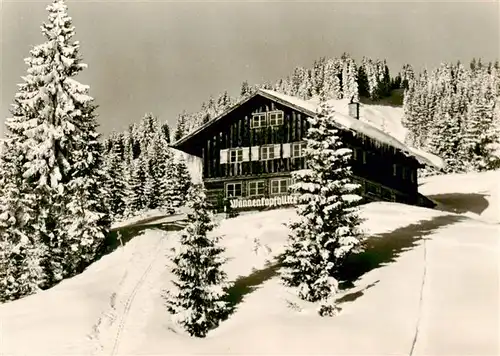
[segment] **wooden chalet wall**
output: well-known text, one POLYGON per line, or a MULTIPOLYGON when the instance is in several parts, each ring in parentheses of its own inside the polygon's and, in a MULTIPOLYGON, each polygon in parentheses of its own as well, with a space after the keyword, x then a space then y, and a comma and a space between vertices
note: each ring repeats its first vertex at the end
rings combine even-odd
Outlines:
MULTIPOLYGON (((244 192, 247 180, 264 179, 272 177, 289 176, 290 171, 306 168, 304 158, 283 157, 283 144, 304 141, 309 125, 305 114, 258 95, 241 105, 216 122, 212 123, 196 140, 195 147, 189 148, 203 158, 203 179, 207 188, 208 198, 219 206, 224 198, 224 182, 242 181, 244 192), (261 160, 261 150, 258 150, 258 157, 249 149, 249 161, 234 163, 221 163, 220 150, 227 149, 267 145, 270 144, 281 144, 280 155, 274 159, 261 160), (273 127, 251 128, 251 120, 254 113, 268 112, 280 109, 284 114, 283 125, 273 127)), ((373 196, 375 200, 394 200, 391 190, 401 192, 405 197, 397 200, 412 203, 417 199, 417 170, 420 164, 412 157, 408 157, 390 146, 381 144, 360 134, 343 131, 342 136, 347 146, 354 150, 352 167, 354 175, 361 178, 365 197, 373 196)), ((266 180, 266 192, 268 187, 266 180)))
MULTIPOLYGON (((233 111, 224 119, 224 123, 217 123, 209 128, 210 134, 206 138, 202 149, 203 167, 203 175, 204 179, 222 178, 240 176, 258 175, 263 174, 285 172, 304 168, 304 159, 278 158, 264 161, 260 160, 260 150, 259 157, 253 157, 250 151, 250 162, 230 163, 220 163, 220 150, 225 149, 288 143, 302 141, 307 132, 308 123, 304 114, 273 102, 258 95, 249 102, 233 111), (253 113, 280 110, 284 112, 284 125, 273 127, 269 126, 251 129, 250 125, 253 113)), ((283 158, 283 147, 279 156, 283 158)))

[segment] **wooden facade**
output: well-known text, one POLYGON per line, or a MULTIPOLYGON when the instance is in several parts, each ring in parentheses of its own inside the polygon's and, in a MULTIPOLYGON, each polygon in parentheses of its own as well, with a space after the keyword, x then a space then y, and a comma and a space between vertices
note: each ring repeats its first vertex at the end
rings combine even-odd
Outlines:
MULTIPOLYGON (((206 124, 193 133, 173 144, 173 147, 202 158, 203 179, 207 192, 207 196, 217 210, 221 210, 227 205, 228 199, 269 199, 287 194, 286 189, 290 183, 291 172, 305 168, 306 163, 302 150, 309 125, 307 117, 314 115, 313 111, 259 92, 248 99, 241 102, 217 118, 206 124)), ((414 157, 406 155, 392 146, 386 145, 356 132, 342 130, 342 138, 347 146, 353 149, 352 169, 356 178, 362 186, 362 193, 366 201, 378 200, 395 201, 413 204, 425 205, 423 197, 418 194, 417 183, 417 169, 422 166, 414 157)), ((255 208, 255 204, 244 208, 255 208)))

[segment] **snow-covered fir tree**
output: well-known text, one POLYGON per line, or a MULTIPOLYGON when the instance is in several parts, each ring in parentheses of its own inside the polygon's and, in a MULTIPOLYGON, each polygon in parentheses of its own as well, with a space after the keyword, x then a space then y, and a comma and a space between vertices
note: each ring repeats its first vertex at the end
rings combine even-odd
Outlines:
POLYGON ((167 292, 165 296, 168 310, 174 318, 190 335, 198 337, 205 337, 208 331, 218 326, 221 320, 227 316, 229 309, 226 299, 229 286, 226 274, 223 269, 226 259, 223 255, 225 250, 220 244, 220 238, 211 233, 215 225, 206 200, 205 189, 198 185, 190 188, 188 195, 188 224, 180 236, 180 246, 174 250, 172 273, 176 276, 173 282, 175 289, 167 292))
MULTIPOLYGON (((469 69, 459 62, 455 64, 444 63, 430 72, 424 69, 416 78, 410 80, 405 91, 403 108, 404 114, 402 122, 409 132, 406 140, 409 144, 438 155, 442 155, 448 165, 445 172, 461 172, 494 169, 500 162, 497 144, 499 135, 496 117, 499 80, 492 63, 485 65, 478 60, 472 62, 469 69)), ((412 72, 403 75, 412 78, 412 72)), ((426 174, 426 169, 419 172, 426 174)))
POLYGON ((300 298, 313 302, 320 302, 319 314, 323 316, 335 314, 334 300, 337 289, 337 282, 333 276, 346 257, 360 242, 359 220, 357 206, 362 198, 356 193, 360 186, 354 183, 351 171, 351 149, 345 147, 334 124, 334 112, 326 103, 322 101, 318 114, 309 120, 310 124, 307 137, 307 146, 305 155, 308 168, 293 174, 294 183, 291 187, 291 191, 299 196, 299 204, 297 208, 299 219, 290 225, 291 231, 282 260, 281 278, 286 286, 296 288, 300 298))
POLYGON ((251 95, 253 94, 254 90, 250 84, 249 85, 248 81, 244 81, 241 86, 240 93, 240 100, 246 98, 251 95))
POLYGON ((127 209, 125 215, 128 216, 133 216, 142 211, 146 209, 147 205, 147 199, 145 190, 146 176, 146 170, 147 162, 145 157, 141 156, 133 160, 130 172, 130 180, 127 186, 127 190, 126 203, 127 209))
POLYGON ((178 116, 177 123, 174 135, 174 141, 180 140, 183 137, 188 134, 187 118, 187 114, 188 113, 184 112, 178 116))
POLYGON ((109 196, 107 200, 108 208, 109 209, 111 218, 115 221, 123 218, 127 207, 127 187, 128 181, 127 179, 129 174, 126 160, 120 158, 120 154, 113 150, 106 155, 105 165, 105 169, 107 180, 107 191, 109 192, 109 196))
POLYGON ((7 119, 6 123, 13 145, 11 149, 21 157, 23 197, 33 196, 36 203, 30 208, 34 218, 26 237, 30 241, 42 241, 45 246, 43 260, 45 279, 44 287, 49 287, 66 277, 77 273, 94 259, 97 248, 103 241, 109 225, 106 207, 102 198, 105 179, 102 171, 101 146, 97 137, 94 99, 88 95, 89 88, 73 78, 87 66, 80 59, 78 42, 71 42, 75 31, 63 0, 57 0, 47 7, 49 13, 48 22, 42 25, 42 32, 48 41, 31 49, 31 56, 25 60, 28 67, 27 74, 16 95, 12 109, 12 117, 7 119))
POLYGON ((161 124, 161 131, 163 135, 163 137, 166 141, 168 145, 171 141, 171 137, 170 128, 167 122, 165 122, 161 124))
POLYGON ((220 94, 217 100, 216 107, 216 117, 228 109, 233 103, 233 101, 227 91, 225 91, 221 94, 220 94))
POLYGON ((185 159, 181 156, 178 161, 175 165, 175 180, 176 184, 175 189, 175 195, 181 198, 179 205, 180 206, 184 205, 186 201, 186 197, 190 187, 192 186, 192 181, 185 159))
POLYGON ((498 168, 500 163, 500 154, 498 147, 500 139, 500 135, 498 123, 498 109, 499 101, 496 86, 496 82, 495 73, 488 73, 486 69, 478 71, 470 88, 469 104, 467 108, 464 139, 465 156, 465 160, 473 170, 481 171, 498 168))
POLYGON ((402 82, 401 84, 403 89, 408 89, 410 82, 412 82, 415 78, 415 74, 413 68, 410 64, 406 64, 402 66, 401 78, 402 82))
POLYGON ((168 143, 159 131, 155 136, 150 145, 147 152, 147 156, 145 157, 146 171, 144 190, 146 207, 150 209, 165 208, 168 210, 175 204, 173 201, 178 199, 172 191, 171 187, 174 183, 175 176, 173 159, 168 147, 168 143))
POLYGON ((313 82, 311 70, 302 68, 302 70, 301 75, 302 73, 301 81, 298 86, 297 88, 297 92, 296 96, 305 100, 307 100, 311 98, 314 92, 314 84, 313 82))
POLYGON ((344 53, 343 58, 342 81, 342 86, 343 98, 354 101, 355 102, 359 101, 359 97, 357 79, 357 70, 355 62, 351 57, 344 53))
POLYGON ((446 163, 445 172, 458 172, 462 170, 463 164, 461 154, 461 146, 463 142, 461 138, 461 120, 457 115, 453 115, 452 111, 457 105, 457 100, 452 98, 448 98, 441 101, 435 115, 433 128, 430 133, 428 146, 431 151, 443 159, 446 163))
POLYGON ((307 69, 303 67, 296 67, 293 72, 291 76, 291 86, 290 95, 300 97, 303 99, 308 99, 307 93, 308 89, 307 83, 311 84, 308 77, 307 69), (299 95, 299 90, 303 91, 301 92, 302 96, 299 95))
POLYGON ((363 56, 361 64, 358 68, 358 88, 359 96, 362 97, 369 98, 370 96, 369 83, 368 79, 367 58, 363 56))
POLYGON ((158 118, 151 113, 146 113, 140 122, 138 126, 138 130, 135 136, 138 140, 140 144, 141 153, 145 156, 149 146, 154 139, 158 132, 159 128, 159 123, 158 118))
POLYGON ((36 217, 32 213, 30 207, 34 206, 35 199, 34 195, 23 194, 23 183, 20 166, 20 158, 12 155, 13 151, 9 151, 9 139, 5 139, 0 164, 0 185, 2 189, 0 197, 0 303, 17 299, 37 292, 44 283, 44 275, 41 263, 45 253, 45 246, 40 240, 34 225, 36 217))
POLYGON ((312 71, 311 69, 312 85, 312 92, 313 96, 319 96, 322 91, 325 85, 324 82, 325 80, 326 58, 321 56, 318 60, 314 61, 312 71))
POLYGON ((41 261, 45 252, 42 244, 37 244, 32 241, 25 235, 20 235, 17 240, 12 240, 10 235, 4 235, 0 233, 0 303, 16 300, 35 293, 39 291, 42 284, 44 276, 41 261))

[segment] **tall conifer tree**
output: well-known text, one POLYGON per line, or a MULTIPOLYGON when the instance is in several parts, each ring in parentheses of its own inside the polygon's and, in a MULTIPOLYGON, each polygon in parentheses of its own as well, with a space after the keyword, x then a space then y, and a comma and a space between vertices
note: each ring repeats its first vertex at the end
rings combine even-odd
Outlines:
POLYGON ((23 197, 35 197, 30 210, 32 222, 24 233, 30 241, 42 241, 46 247, 43 262, 45 277, 44 287, 49 287, 63 278, 79 272, 96 257, 97 248, 102 242, 109 226, 109 220, 104 202, 101 198, 104 192, 104 176, 102 170, 101 153, 102 147, 98 140, 95 106, 88 87, 73 78, 87 66, 82 62, 79 52, 79 42, 73 42, 74 28, 64 0, 56 0, 46 8, 49 14, 47 23, 42 24, 42 32, 48 41, 31 49, 31 56, 25 60, 28 66, 27 74, 16 95, 11 116, 6 122, 12 144, 11 151, 21 158, 23 197))
POLYGON ((281 272, 282 280, 286 286, 297 288, 299 297, 308 301, 321 303, 319 315, 333 315, 335 311, 334 299, 337 289, 337 283, 333 275, 348 254, 360 243, 359 220, 356 208, 361 198, 357 193, 359 186, 353 182, 350 166, 351 150, 343 145, 338 129, 334 125, 334 111, 322 101, 318 115, 309 120, 310 124, 307 138, 306 159, 308 168, 294 174, 295 183, 291 187, 292 192, 299 195, 300 204, 297 209, 299 220, 291 224, 291 231, 282 262, 283 266, 281 272))

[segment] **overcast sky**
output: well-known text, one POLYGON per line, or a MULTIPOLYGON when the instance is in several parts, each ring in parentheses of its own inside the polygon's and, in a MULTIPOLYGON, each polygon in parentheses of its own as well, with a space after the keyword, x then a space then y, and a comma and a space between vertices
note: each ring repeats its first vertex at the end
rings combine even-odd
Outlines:
MULTIPOLYGON (((288 75, 297 65, 310 66, 319 56, 338 56, 347 51, 357 60, 364 56, 387 59, 391 72, 397 72, 405 62, 417 67, 433 67, 444 61, 469 61, 474 57, 482 57, 487 61, 499 59, 499 1, 479 2, 406 2, 402 0, 390 2, 269 2, 227 1, 223 2, 127 1, 70 1, 68 7, 76 28, 75 40, 79 40, 84 61, 90 66, 77 79, 91 86, 91 94, 99 105, 100 131, 106 135, 113 130, 124 130, 130 123, 138 121, 146 112, 152 112, 162 120, 174 125, 178 114, 183 110, 194 111, 210 96, 226 90, 235 95, 244 79, 252 83, 275 80, 288 75)), ((3 0, 1 12, 1 90, 0 121, 4 121, 21 77, 26 70, 23 60, 32 46, 44 41, 39 26, 47 19, 46 6, 50 1, 21 1, 3 0)))

